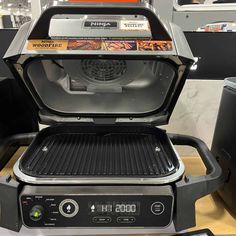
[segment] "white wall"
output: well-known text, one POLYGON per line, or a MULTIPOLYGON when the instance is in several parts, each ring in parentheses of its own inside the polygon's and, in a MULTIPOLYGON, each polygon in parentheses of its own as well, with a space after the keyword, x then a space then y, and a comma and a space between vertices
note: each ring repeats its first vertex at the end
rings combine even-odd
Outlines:
MULTIPOLYGON (((176 106, 172 115, 168 126, 163 126, 168 132, 184 134, 191 135, 200 138, 207 143, 208 147, 211 147, 212 140, 217 116, 223 87, 223 80, 187 80, 187 81, 178 101, 176 106)), ((178 148, 179 153, 183 156, 192 156, 196 154, 192 149, 184 148, 178 148)))
POLYGON ((41 1, 39 0, 32 0, 31 3, 31 9, 32 15, 32 19, 37 19, 41 14, 41 1))

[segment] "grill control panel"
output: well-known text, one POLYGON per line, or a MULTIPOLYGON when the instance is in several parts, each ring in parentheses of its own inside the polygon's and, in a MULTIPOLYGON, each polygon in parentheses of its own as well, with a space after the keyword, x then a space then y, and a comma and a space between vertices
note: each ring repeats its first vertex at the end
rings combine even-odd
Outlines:
POLYGON ((31 228, 54 227, 143 227, 154 227, 159 228, 168 226, 172 220, 172 216, 174 197, 170 186, 131 186, 127 187, 123 186, 90 186, 85 187, 81 186, 74 187, 70 186, 65 187, 45 186, 26 186, 21 193, 19 201, 20 201, 21 212, 24 225, 31 228))

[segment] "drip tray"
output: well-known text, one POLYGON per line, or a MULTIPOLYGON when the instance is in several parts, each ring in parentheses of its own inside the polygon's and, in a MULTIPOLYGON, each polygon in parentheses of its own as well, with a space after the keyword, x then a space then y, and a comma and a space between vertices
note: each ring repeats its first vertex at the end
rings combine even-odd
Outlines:
POLYGON ((167 177, 177 172, 179 168, 180 163, 172 146, 165 132, 155 128, 150 128, 149 133, 138 133, 131 129, 122 133, 122 128, 117 132, 105 132, 101 130, 97 132, 75 132, 73 128, 62 132, 41 131, 18 163, 18 171, 22 172, 25 176, 40 178, 51 178, 55 179, 68 178, 76 179, 103 178, 111 179, 116 178, 160 178, 167 177))

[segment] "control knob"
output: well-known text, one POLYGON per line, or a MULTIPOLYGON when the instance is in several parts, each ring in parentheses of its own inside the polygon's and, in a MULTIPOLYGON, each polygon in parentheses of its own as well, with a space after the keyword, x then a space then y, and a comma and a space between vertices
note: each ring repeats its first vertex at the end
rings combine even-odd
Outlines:
POLYGON ((42 218, 44 209, 43 208, 41 205, 35 205, 35 206, 31 208, 30 212, 29 216, 30 214, 30 219, 34 221, 40 221, 42 218))
POLYGON ((75 216, 79 211, 79 207, 78 203, 75 200, 71 199, 66 199, 62 201, 59 206, 59 211, 61 214, 62 215, 67 218, 71 218, 75 216))

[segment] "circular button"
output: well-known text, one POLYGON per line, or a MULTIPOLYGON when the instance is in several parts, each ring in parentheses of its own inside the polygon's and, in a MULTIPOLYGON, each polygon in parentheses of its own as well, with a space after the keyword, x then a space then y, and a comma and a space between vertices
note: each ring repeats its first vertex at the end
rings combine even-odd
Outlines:
POLYGON ((62 201, 59 206, 59 210, 61 214, 65 217, 70 218, 74 217, 79 211, 79 206, 77 202, 75 200, 71 199, 66 199, 62 201))
POLYGON ((160 215, 164 212, 165 208, 164 204, 161 202, 154 202, 151 206, 151 212, 155 215, 160 215))
POLYGON ((42 219, 43 213, 43 207, 39 205, 34 206, 30 211, 30 215, 29 213, 30 216, 30 219, 34 221, 38 221, 42 219))

